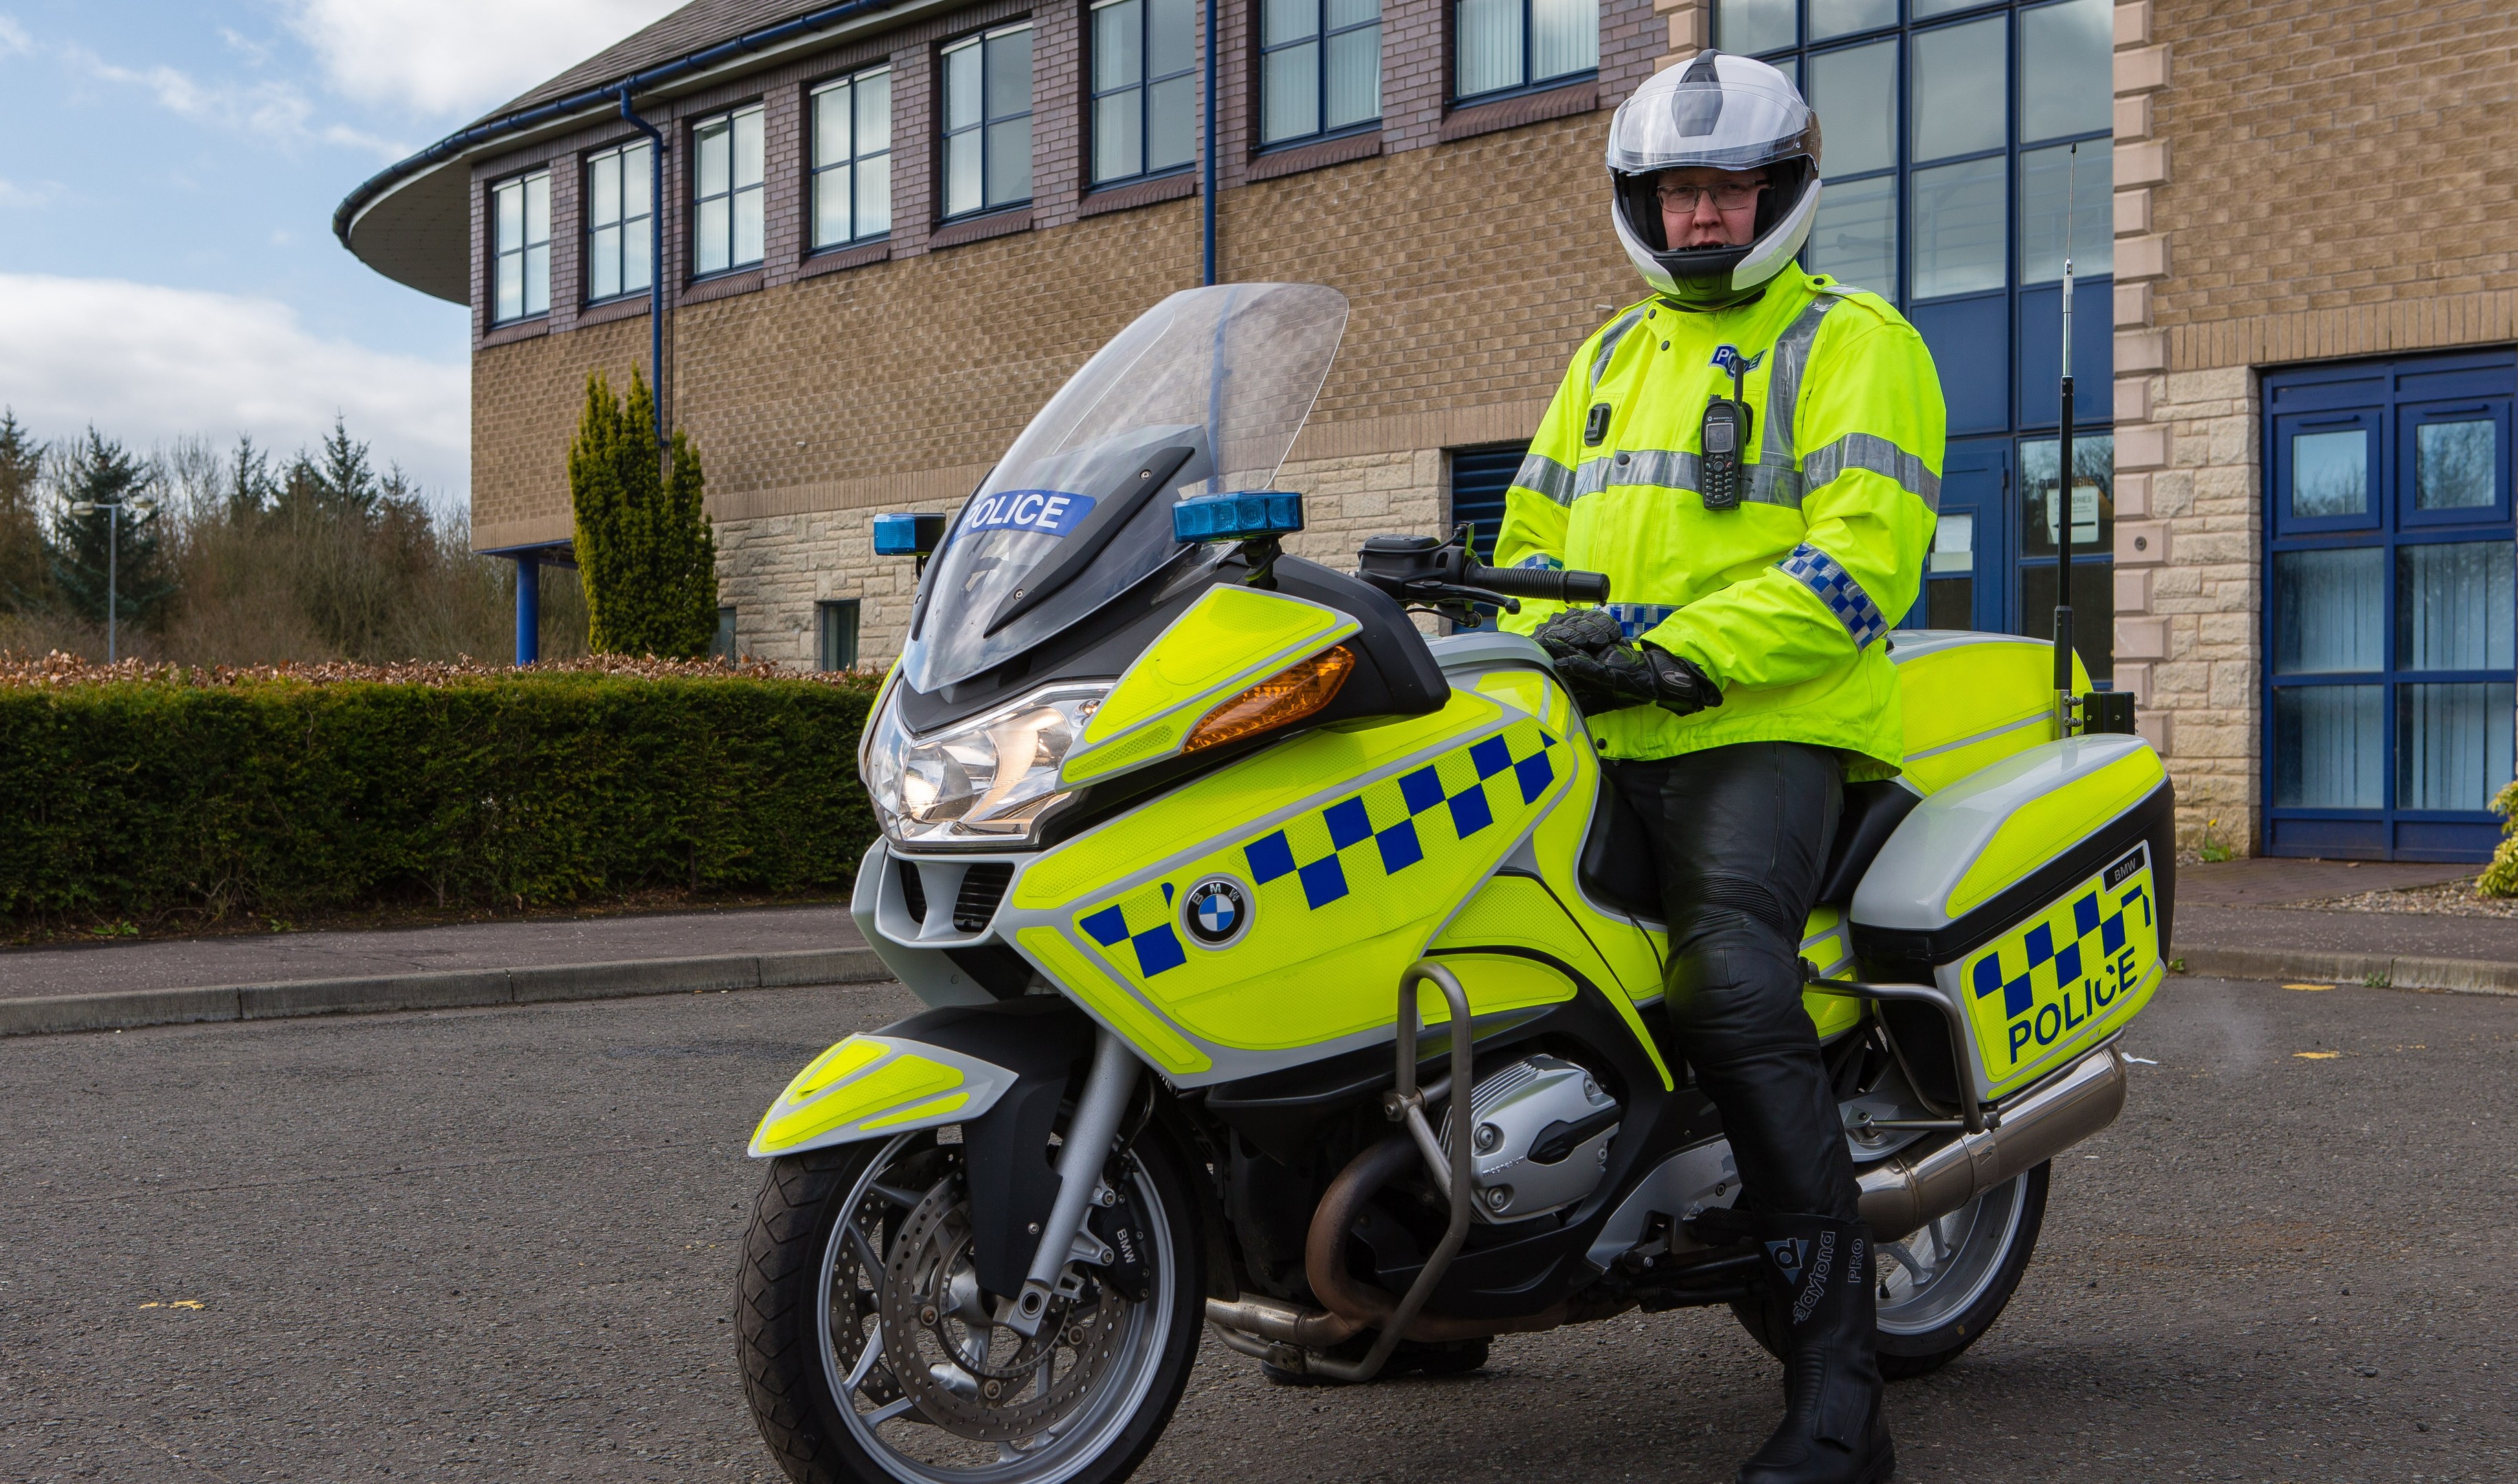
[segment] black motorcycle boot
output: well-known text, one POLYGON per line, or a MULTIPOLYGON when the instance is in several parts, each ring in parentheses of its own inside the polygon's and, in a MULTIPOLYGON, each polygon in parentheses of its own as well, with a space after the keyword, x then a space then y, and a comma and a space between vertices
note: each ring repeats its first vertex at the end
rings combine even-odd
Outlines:
POLYGON ((1739 1484, 1879 1484, 1894 1474, 1894 1452, 1882 1413, 1884 1382, 1876 1357, 1876 1272, 1872 1239, 1865 1224, 1808 1215, 1757 1215, 1746 1218, 1766 1260, 1762 1274, 1784 1327, 1786 1414, 1768 1439, 1738 1470, 1739 1484))

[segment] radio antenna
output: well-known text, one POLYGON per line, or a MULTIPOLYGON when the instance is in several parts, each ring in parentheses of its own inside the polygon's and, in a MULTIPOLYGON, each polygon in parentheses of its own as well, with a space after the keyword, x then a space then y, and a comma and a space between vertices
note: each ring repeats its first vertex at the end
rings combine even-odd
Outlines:
POLYGON ((2054 613, 2054 677, 2058 740, 2070 738, 2076 729, 2074 687, 2073 611, 2071 605, 2073 528, 2073 462, 2074 384, 2072 365, 2073 261, 2071 255, 2077 144, 2067 152, 2066 228, 2062 245, 2061 417, 2058 449, 2056 503, 2058 533, 2058 601, 2054 613))

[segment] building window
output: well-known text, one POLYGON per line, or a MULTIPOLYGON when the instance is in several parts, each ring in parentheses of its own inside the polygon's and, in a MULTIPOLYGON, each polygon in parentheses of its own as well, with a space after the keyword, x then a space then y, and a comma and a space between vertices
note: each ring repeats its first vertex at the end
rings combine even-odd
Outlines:
POLYGON ((2072 522, 2075 640, 2095 681, 2110 684, 2112 667, 2111 237, 2112 0, 1715 0, 1715 42, 1722 51, 1758 56, 1795 78, 1818 115, 1826 141, 1826 183, 1802 258, 1804 268, 1899 304, 1934 354, 1949 418, 1938 530, 1924 589, 1908 623, 2049 636, 2060 580, 2057 560, 2062 521, 2072 522), (2076 271, 2074 470, 2059 479, 2061 277, 2067 253, 2076 271))
POLYGON ((592 303, 652 288, 652 146, 643 140, 589 156, 586 168, 586 298, 592 303))
POLYGON ((739 657, 737 634, 737 609, 730 604, 718 608, 716 630, 710 646, 709 655, 712 659, 730 664, 737 662, 739 657))
POLYGON ((1381 114, 1379 0, 1262 0, 1262 146, 1272 146, 1376 122, 1381 114))
POLYGON ((1092 7, 1092 83, 1093 183, 1099 186, 1186 166, 1197 148, 1195 15, 1192 0, 1101 0, 1092 7))
POLYGON ((2500 832, 2489 801, 2513 775, 2513 715, 2518 709, 2518 544, 2513 544, 2510 432, 2518 366, 2507 351, 2269 371, 2264 379, 2266 525, 2266 850, 2272 854, 2482 862, 2500 832))
POLYGON ((2061 0, 1993 6, 1950 0, 1911 0, 1912 17, 1902 21, 1896 0, 1807 0, 1805 16, 1799 0, 1716 0, 1715 44, 1725 51, 1760 56, 1797 79, 1820 117, 1827 137, 1827 184, 1804 256, 1805 266, 1906 305, 2059 281, 2067 250, 2083 281, 2111 275, 2111 12, 2109 0, 2061 0))
POLYGON ((857 665, 860 606, 858 599, 818 602, 816 606, 817 635, 817 668, 824 671, 852 670, 857 665))
POLYGON ((957 42, 943 51, 945 145, 944 216, 948 219, 1027 203, 1032 188, 1032 117, 1031 26, 1022 22, 957 42))
POLYGON ((759 265, 763 255, 763 109, 757 105, 701 121, 692 132, 696 159, 694 206, 694 274, 701 276, 759 265))
POLYGON ((550 210, 548 171, 541 170, 495 185, 492 191, 492 214, 494 222, 494 323, 503 323, 547 314, 549 307, 550 255, 549 250, 550 210))
POLYGON ((890 71, 881 66, 820 87, 812 93, 812 246, 819 250, 884 236, 890 230, 890 71))
POLYGON ((1454 96, 1463 100, 1550 83, 1594 71, 1598 64, 1598 0, 1456 0, 1454 96))

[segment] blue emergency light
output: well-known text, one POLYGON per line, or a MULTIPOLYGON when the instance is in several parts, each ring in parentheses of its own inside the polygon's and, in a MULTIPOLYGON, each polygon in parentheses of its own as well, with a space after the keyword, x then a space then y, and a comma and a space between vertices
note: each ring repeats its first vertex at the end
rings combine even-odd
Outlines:
POLYGON ((896 513, 877 515, 873 522, 873 548, 876 555, 924 557, 932 554, 943 538, 947 516, 932 513, 896 513))
POLYGON ((1171 509, 1175 539, 1187 543, 1242 540, 1289 534, 1304 530, 1303 497, 1296 491, 1246 491, 1181 499, 1171 509))

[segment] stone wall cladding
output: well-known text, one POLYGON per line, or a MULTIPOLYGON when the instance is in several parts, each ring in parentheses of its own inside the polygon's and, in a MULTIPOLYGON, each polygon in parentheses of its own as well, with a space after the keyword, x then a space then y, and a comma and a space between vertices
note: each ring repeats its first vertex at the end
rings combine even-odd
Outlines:
POLYGON ((2166 753, 2180 789, 2180 838, 2195 845, 2206 829, 2241 852, 2257 849, 2263 790, 2260 619, 2264 528, 2259 374, 2268 365, 2500 343, 2518 339, 2518 249, 2487 224, 2506 219, 2517 199, 2518 11, 2499 5, 2405 6, 2390 0, 2276 0, 2240 7, 2196 0, 2135 0, 2115 7, 2115 331, 2117 684, 2136 692, 2142 728, 2166 753), (2385 211, 2365 209, 2372 181, 2384 183, 2385 211))

